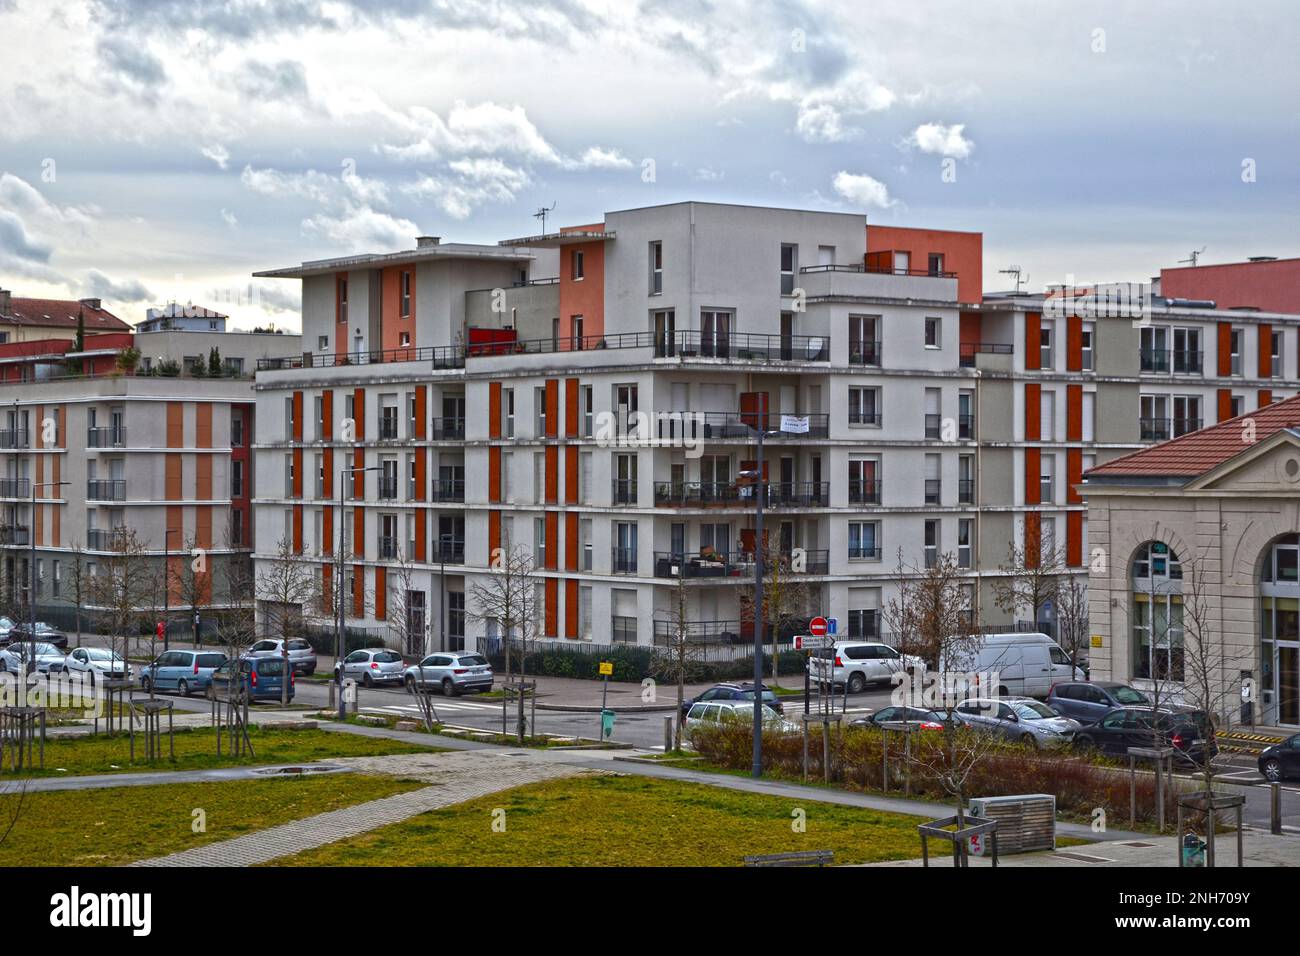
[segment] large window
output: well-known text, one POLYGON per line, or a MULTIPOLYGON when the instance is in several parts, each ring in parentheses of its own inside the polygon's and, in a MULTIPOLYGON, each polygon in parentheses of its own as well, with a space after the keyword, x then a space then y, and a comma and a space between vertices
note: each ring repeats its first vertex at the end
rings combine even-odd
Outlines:
POLYGON ((1289 534, 1275 540, 1265 556, 1261 571, 1260 648, 1260 686, 1264 693, 1264 722, 1292 726, 1300 725, 1300 535, 1289 534))
POLYGON ((1136 678, 1179 682, 1183 681, 1183 610, 1181 562, 1176 553, 1164 542, 1152 541, 1140 547, 1134 557, 1131 570, 1133 674, 1136 678))

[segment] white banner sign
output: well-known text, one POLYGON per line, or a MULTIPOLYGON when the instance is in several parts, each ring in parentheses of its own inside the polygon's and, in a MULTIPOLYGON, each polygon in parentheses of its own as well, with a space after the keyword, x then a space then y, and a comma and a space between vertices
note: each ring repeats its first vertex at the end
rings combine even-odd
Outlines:
POLYGON ((782 432, 795 433, 808 433, 809 429, 809 418, 805 416, 783 415, 781 417, 780 429, 782 432))

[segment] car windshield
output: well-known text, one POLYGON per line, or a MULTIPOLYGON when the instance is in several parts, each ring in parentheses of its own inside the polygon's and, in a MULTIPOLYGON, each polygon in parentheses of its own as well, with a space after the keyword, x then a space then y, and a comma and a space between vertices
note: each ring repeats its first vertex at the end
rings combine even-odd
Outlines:
POLYGON ((467 655, 462 655, 459 659, 461 664, 465 666, 483 666, 488 664, 487 659, 481 655, 477 654, 471 654, 467 655))
POLYGON ((110 660, 117 661, 121 658, 107 649, 101 648, 90 648, 83 650, 89 660, 110 660))
POLYGON ((1140 705, 1149 703, 1148 698, 1139 691, 1133 688, 1125 686, 1120 686, 1111 689, 1112 695, 1120 705, 1140 705))
POLYGON ((1018 717, 1023 720, 1033 720, 1051 718, 1059 716, 1056 712, 1044 704, 1036 701, 1022 701, 1014 704, 1013 708, 1018 717))
POLYGON ((294 651, 310 650, 311 646, 309 642, 299 639, 289 641, 288 646, 289 650, 294 651))
MULTIPOLYGON (((762 693, 762 699, 766 702, 771 702, 776 700, 776 695, 771 689, 764 689, 762 693)), ((741 691, 739 695, 740 699, 747 700, 753 700, 754 693, 752 689, 741 691)))
POLYGON ((199 654, 197 660, 198 666, 204 668, 213 668, 221 666, 227 659, 224 654, 211 653, 199 654))
POLYGON ((34 645, 34 652, 39 656, 51 656, 53 655, 62 656, 60 652, 52 644, 44 643, 38 643, 34 645))
POLYGON ((401 661, 401 656, 395 652, 389 651, 374 654, 374 660, 380 663, 392 663, 401 661))
POLYGON ((275 658, 260 660, 257 671, 264 676, 280 676, 283 672, 283 661, 275 658))

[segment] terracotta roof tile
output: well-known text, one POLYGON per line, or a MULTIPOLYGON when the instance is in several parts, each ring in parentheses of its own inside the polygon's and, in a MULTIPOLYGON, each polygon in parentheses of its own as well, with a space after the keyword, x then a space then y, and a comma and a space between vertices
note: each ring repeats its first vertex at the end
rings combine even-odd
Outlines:
POLYGON ((0 317, 0 322, 11 322, 15 324, 38 327, 59 327, 76 328, 79 313, 84 314, 86 331, 90 333, 131 331, 131 326, 102 307, 97 309, 76 300, 64 300, 12 297, 8 314, 0 317))
POLYGON ((1248 422, 1253 422, 1255 441, 1263 440, 1283 429, 1300 426, 1300 395, 1220 423, 1124 456, 1091 469, 1084 477, 1196 477, 1209 471, 1246 450, 1243 435, 1248 422))

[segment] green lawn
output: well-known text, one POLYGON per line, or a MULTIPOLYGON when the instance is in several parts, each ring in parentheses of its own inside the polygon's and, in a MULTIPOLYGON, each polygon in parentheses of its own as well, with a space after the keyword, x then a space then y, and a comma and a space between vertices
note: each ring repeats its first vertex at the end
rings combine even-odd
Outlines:
POLYGON ((686 866, 741 865, 745 856, 806 850, 832 849, 837 863, 855 863, 919 857, 918 818, 870 810, 742 793, 701 785, 628 776, 607 776, 559 780, 525 786, 432 812, 354 838, 278 861, 274 865, 603 866, 686 866), (505 809, 506 832, 493 832, 493 810, 505 809), (794 810, 806 813, 806 833, 793 832, 794 810))
POLYGON ((385 777, 353 774, 338 776, 116 788, 85 791, 26 793, 16 827, 0 846, 0 867, 119 865, 238 836, 297 819, 419 788, 422 784, 385 777), (204 811, 206 832, 193 833, 195 809, 204 811))
MULTIPOLYGON (((248 764, 300 763, 339 757, 429 752, 437 749, 381 738, 318 730, 290 730, 255 727, 249 729, 255 755, 251 758, 234 759, 228 756, 229 738, 223 736, 223 757, 216 756, 215 732, 210 728, 179 730, 175 734, 175 759, 164 758, 151 764, 143 759, 144 747, 142 734, 136 734, 136 763, 130 764, 130 740, 126 735, 46 738, 44 770, 32 770, 30 776, 65 776, 148 770, 192 770, 248 764)), ((14 776, 7 766, 0 780, 14 776)), ((164 738, 164 755, 169 752, 164 738)))

